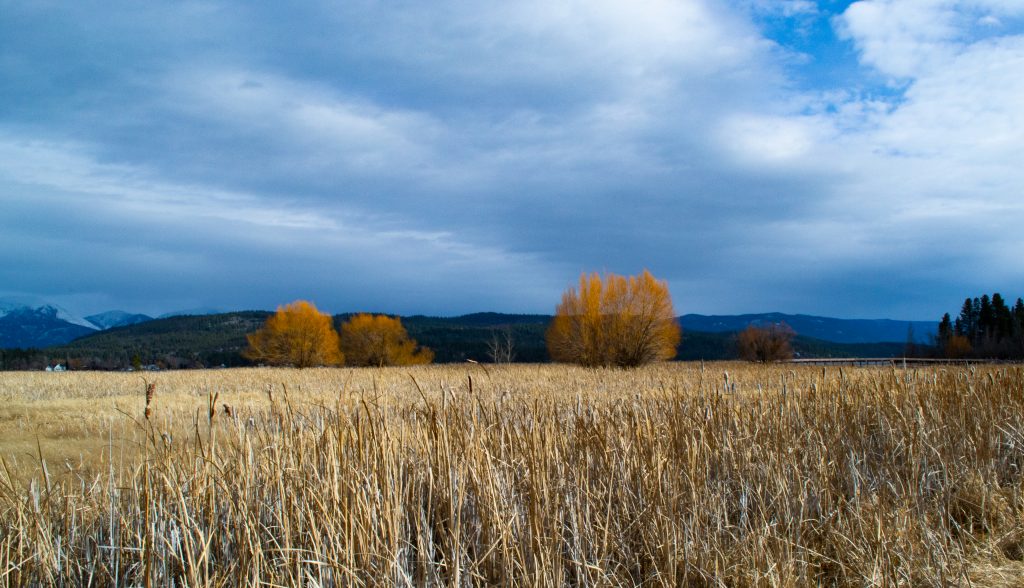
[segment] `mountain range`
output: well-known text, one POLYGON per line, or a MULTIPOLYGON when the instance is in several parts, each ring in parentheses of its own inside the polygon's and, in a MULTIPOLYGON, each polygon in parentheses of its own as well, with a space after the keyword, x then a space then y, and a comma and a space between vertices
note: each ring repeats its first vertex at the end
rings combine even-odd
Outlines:
POLYGON ((0 302, 0 348, 11 348, 44 347, 69 341, 95 332, 98 327, 53 305, 30 306, 14 304, 7 302, 0 302))
POLYGON ((75 339, 108 329, 153 320, 151 316, 116 310, 80 317, 55 304, 39 300, 20 298, 0 298, 0 348, 43 348, 66 343, 75 339))

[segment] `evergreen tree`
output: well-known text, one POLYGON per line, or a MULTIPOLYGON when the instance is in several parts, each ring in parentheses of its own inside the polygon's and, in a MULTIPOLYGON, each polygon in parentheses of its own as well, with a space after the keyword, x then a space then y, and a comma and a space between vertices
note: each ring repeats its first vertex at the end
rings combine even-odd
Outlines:
POLYGON ((981 307, 981 303, 979 297, 972 298, 971 317, 971 325, 970 336, 972 343, 977 343, 981 337, 981 327, 980 323, 981 307))
POLYGON ((1015 351, 1018 358, 1024 356, 1024 300, 1018 298, 1012 312, 1013 320, 1013 337, 1015 344, 1015 351))
POLYGON ((1024 299, 1018 298, 1014 307, 1013 312, 1014 327, 1015 333, 1024 334, 1024 299))
POLYGON ((965 299, 958 317, 953 322, 947 313, 939 324, 939 330, 936 342, 940 351, 947 357, 961 357, 969 354, 976 357, 997 358, 1024 358, 1024 299, 1018 297, 1012 309, 1001 294, 997 292, 990 296, 986 294, 979 297, 965 299), (955 352, 949 350, 954 346, 958 348, 955 352), (954 340, 963 338, 953 345, 954 340))
POLYGON ((980 300, 980 307, 978 319, 978 336, 980 341, 984 343, 990 343, 994 340, 995 320, 992 304, 988 295, 984 293, 980 300))
POLYGON ((941 353, 943 354, 950 340, 954 335, 954 328, 949 313, 945 313, 938 327, 938 331, 937 344, 941 353))
POLYGON ((1013 317, 1011 309, 1008 307, 1005 301, 999 293, 994 293, 991 300, 993 317, 994 317, 994 334, 996 341, 1001 342, 1010 338, 1013 333, 1013 317))
POLYGON ((976 299, 966 298, 964 302, 959 316, 957 320, 961 327, 957 334, 965 337, 971 341, 975 340, 977 333, 977 317, 976 308, 980 308, 980 302, 976 299))

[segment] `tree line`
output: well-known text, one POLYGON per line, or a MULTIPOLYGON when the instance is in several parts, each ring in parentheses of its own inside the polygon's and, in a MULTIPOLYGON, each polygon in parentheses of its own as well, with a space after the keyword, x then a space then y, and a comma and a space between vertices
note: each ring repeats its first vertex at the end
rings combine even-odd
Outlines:
MULTIPOLYGON (((658 280, 646 270, 640 275, 627 277, 610 274, 581 275, 578 288, 569 288, 564 294, 546 334, 548 352, 553 360, 593 367, 633 367, 674 358, 681 334, 666 282, 658 280)), ((330 316, 317 310, 312 303, 300 300, 278 309, 257 332, 248 335, 249 348, 242 355, 261 364, 302 368, 318 366, 388 366, 430 363, 434 354, 410 338, 398 318, 364 314, 355 315, 342 325, 340 333, 334 330, 330 316)), ((495 363, 512 361, 515 343, 509 338, 498 338, 497 334, 490 346, 490 353, 495 363)))
MULTIPOLYGON (((681 339, 681 332, 667 283, 645 270, 638 276, 581 274, 578 285, 565 290, 545 335, 548 354, 553 361, 592 367, 630 368, 675 358, 681 339)), ((311 303, 299 301, 278 309, 261 330, 248 336, 249 347, 244 356, 260 363, 301 367, 336 365, 373 366, 404 365, 430 362, 433 354, 427 349, 416 350, 416 342, 410 339, 398 319, 384 316, 356 315, 342 326, 340 336, 332 329, 330 316, 320 313, 311 303)), ((785 324, 749 327, 737 336, 736 347, 741 357, 752 361, 768 362, 787 360, 794 355, 790 344, 795 333, 785 324)), ((496 334, 488 346, 491 359, 496 363, 512 362, 515 345, 509 332, 496 334)))
POLYGON ((976 358, 1019 359, 1024 358, 1024 301, 1019 297, 1011 308, 1000 293, 994 293, 991 297, 987 294, 977 297, 965 299, 958 316, 954 320, 949 313, 944 314, 939 324, 936 343, 938 352, 944 358, 976 358))
MULTIPOLYGON (((387 366, 431 363, 435 352, 410 337, 399 317, 365 314, 331 316, 318 310, 312 302, 300 300, 278 308, 274 314, 251 312, 231 314, 231 321, 219 323, 195 316, 187 337, 175 333, 172 325, 153 325, 162 337, 171 338, 150 350, 144 340, 118 339, 99 350, 106 354, 91 361, 73 357, 74 348, 37 351, 6 350, 0 357, 0 369, 34 369, 63 355, 71 369, 122 369, 128 366, 166 368, 253 365, 305 367, 324 366, 387 366), (219 333, 227 327, 235 333, 209 349, 196 350, 194 331, 212 330, 219 333)), ((431 346, 440 346, 441 361, 484 360, 507 364, 513 361, 553 361, 593 367, 630 367, 677 358, 682 333, 667 284, 645 270, 637 276, 581 274, 577 285, 565 290, 550 322, 485 329, 477 326, 444 327, 444 322, 420 324, 417 337, 429 338, 431 346)), ((1009 349, 1020 349, 1024 304, 1019 300, 1011 312, 998 294, 974 299, 954 324, 947 314, 940 332, 944 354, 982 353, 1005 356, 1009 349), (1018 346, 1006 344, 1006 332, 1015 335, 1018 346), (999 354, 990 353, 990 346, 1006 351, 999 354)), ((795 332, 785 324, 752 325, 727 339, 725 335, 698 333, 686 343, 689 358, 740 358, 764 363, 792 359, 795 332), (700 350, 710 350, 711 356, 700 355, 700 350)))

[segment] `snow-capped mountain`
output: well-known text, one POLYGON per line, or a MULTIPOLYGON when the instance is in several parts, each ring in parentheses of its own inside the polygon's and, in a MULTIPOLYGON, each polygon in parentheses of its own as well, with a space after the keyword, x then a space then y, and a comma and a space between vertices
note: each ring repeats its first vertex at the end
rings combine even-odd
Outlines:
POLYGON ((15 348, 44 347, 61 344, 97 331, 97 327, 89 321, 77 316, 58 306, 50 303, 15 299, 0 299, 0 348, 15 348))
POLYGON ((103 330, 123 326, 131 325, 153 320, 153 317, 144 314, 130 313, 119 310, 114 310, 87 316, 84 318, 97 328, 103 330))

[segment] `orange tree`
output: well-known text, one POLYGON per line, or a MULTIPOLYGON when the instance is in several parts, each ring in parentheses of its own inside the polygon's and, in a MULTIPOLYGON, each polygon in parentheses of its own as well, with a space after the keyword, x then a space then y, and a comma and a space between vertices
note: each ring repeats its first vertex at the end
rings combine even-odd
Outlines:
POLYGON ((309 301, 299 300, 277 309, 276 313, 269 318, 262 329, 247 336, 249 347, 244 353, 245 357, 255 361, 271 365, 290 366, 300 368, 337 365, 343 363, 344 358, 340 350, 338 333, 334 329, 331 318, 328 314, 322 313, 309 301))
POLYGON ((602 277, 595 273, 581 275, 578 288, 571 288, 564 293, 546 337, 550 356, 555 361, 581 364, 585 366, 608 366, 633 367, 656 361, 667 360, 675 357, 681 334, 667 285, 645 270, 641 275, 627 277, 611 274, 602 277))
POLYGON ((433 359, 433 352, 426 348, 417 349, 417 342, 410 338, 399 318, 392 318, 385 315, 374 315, 362 313, 352 316, 341 328, 341 347, 346 358, 346 364, 354 366, 388 366, 422 364, 430 363, 433 359))

